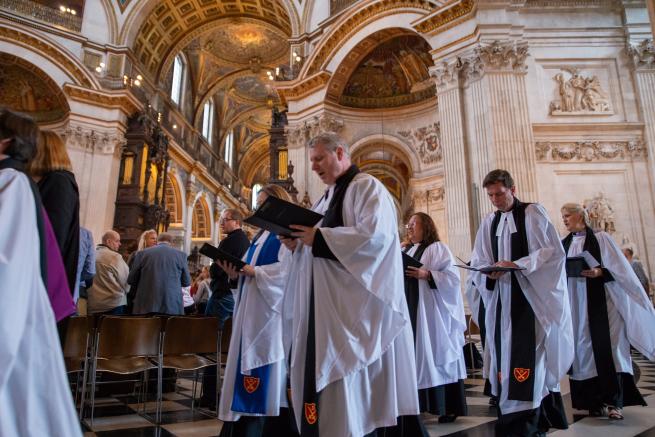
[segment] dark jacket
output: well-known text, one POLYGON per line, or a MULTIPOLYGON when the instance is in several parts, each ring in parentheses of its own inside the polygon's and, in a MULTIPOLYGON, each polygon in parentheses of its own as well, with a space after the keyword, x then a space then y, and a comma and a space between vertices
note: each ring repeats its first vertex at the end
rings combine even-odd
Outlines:
POLYGON ((182 295, 182 288, 190 285, 191 281, 185 253, 172 247, 164 242, 157 245, 140 251, 136 253, 128 278, 128 282, 134 289, 129 292, 135 294, 133 308, 133 314, 139 314, 158 313, 176 315, 184 315, 184 309, 182 295))
POLYGON ((80 207, 78 187, 73 173, 63 170, 57 170, 45 174, 38 183, 41 200, 50 220, 60 249, 70 290, 74 293, 77 280, 77 273, 80 235, 79 212, 80 207))
MULTIPOLYGON (((219 244, 218 248, 240 259, 247 252, 250 243, 245 233, 242 229, 236 229, 228 234, 219 244)), ((210 288, 212 292, 212 297, 215 296, 218 298, 231 293, 228 281, 230 280, 227 275, 216 263, 212 263, 210 267, 210 288)))

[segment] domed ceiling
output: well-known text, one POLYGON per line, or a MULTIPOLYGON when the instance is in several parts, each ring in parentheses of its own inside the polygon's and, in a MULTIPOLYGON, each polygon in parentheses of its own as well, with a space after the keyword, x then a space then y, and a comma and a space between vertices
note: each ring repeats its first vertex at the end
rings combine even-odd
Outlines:
POLYGON ((252 65, 257 63, 261 65, 272 64, 283 61, 288 57, 289 45, 286 37, 283 33, 265 25, 244 20, 222 25, 222 26, 201 37, 201 46, 222 61, 238 65, 252 65))
POLYGON ((433 65, 432 59, 429 53, 430 47, 425 40, 417 36, 411 35, 403 35, 380 44, 361 60, 350 76, 339 99, 340 105, 357 108, 373 108, 396 107, 419 102, 435 96, 435 86, 430 79, 428 68, 433 65))

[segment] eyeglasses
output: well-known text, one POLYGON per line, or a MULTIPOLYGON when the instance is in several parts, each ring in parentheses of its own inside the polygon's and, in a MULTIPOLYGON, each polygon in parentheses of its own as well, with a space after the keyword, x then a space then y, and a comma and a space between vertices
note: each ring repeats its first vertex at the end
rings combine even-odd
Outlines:
POLYGON ((229 218, 224 218, 219 220, 219 224, 225 224, 226 222, 235 220, 237 219, 229 218))

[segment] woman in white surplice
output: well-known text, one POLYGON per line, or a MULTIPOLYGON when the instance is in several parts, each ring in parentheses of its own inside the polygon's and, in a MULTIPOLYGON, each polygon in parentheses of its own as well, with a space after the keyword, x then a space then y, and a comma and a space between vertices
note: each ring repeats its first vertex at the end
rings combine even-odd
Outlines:
POLYGON ((453 422, 457 416, 466 415, 466 401, 463 381, 466 377, 466 368, 463 353, 466 326, 463 303, 460 287, 460 275, 449 248, 439 241, 438 233, 433 220, 429 215, 420 212, 411 216, 407 226, 407 235, 411 242, 404 250, 406 254, 415 258, 424 265, 420 268, 409 266, 405 273, 405 290, 414 336, 420 408, 421 412, 427 412, 439 416, 439 423, 453 422))
MULTIPOLYGON (((287 374, 282 335, 282 310, 284 289, 291 252, 281 244, 276 235, 262 230, 256 235, 243 259, 247 263, 239 273, 229 264, 218 262, 230 278, 235 301, 233 327, 219 408, 219 418, 225 422, 220 435, 237 437, 294 435, 293 422, 289 416, 286 386, 287 374)), ((278 185, 267 185, 258 192, 257 201, 260 205, 269 195, 290 201, 287 192, 278 185)))
POLYGON ((577 409, 588 409, 591 416, 606 416, 615 420, 623 419, 622 407, 632 405, 646 405, 634 382, 630 350, 630 344, 652 360, 655 352, 655 336, 652 331, 655 326, 655 314, 651 304, 641 289, 639 281, 618 246, 607 233, 593 231, 588 225, 587 213, 580 204, 566 203, 561 210, 563 221, 569 233, 562 242, 567 253, 567 276, 575 342, 575 355, 570 374, 571 397, 573 407, 577 409), (586 257, 583 271, 575 271, 572 257, 586 257))

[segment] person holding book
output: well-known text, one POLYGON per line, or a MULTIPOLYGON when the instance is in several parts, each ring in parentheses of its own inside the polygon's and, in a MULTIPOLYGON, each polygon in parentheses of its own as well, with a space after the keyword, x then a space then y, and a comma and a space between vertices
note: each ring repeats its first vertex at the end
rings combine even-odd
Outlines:
MULTIPOLYGON (((288 269, 291 253, 272 232, 261 230, 254 238, 243 260, 247 263, 240 271, 226 261, 216 261, 230 278, 235 301, 232 332, 227 363, 219 407, 219 417, 224 423, 220 436, 282 436, 298 434, 291 427, 292 423, 289 415, 286 386, 287 372, 282 336, 282 307, 288 269)), ((260 206, 269 195, 288 201, 290 197, 281 186, 270 184, 263 187, 258 194, 257 201, 260 206)))
POLYGON ((498 397, 497 413, 499 418, 496 426, 498 435, 525 436, 542 435, 549 427, 566 428, 567 424, 559 388, 559 381, 567 373, 573 358, 573 339, 565 271, 565 255, 557 233, 542 205, 523 203, 515 197, 516 187, 510 174, 505 170, 493 170, 484 178, 483 185, 492 204, 497 210, 484 218, 478 230, 470 264, 472 268, 492 266, 515 269, 511 271, 490 271, 485 274, 479 271, 472 271, 472 280, 477 286, 486 307, 485 321, 486 331, 485 368, 492 385, 492 393, 498 397))
POLYGON ((416 355, 420 410, 439 416, 439 423, 453 422, 457 416, 466 415, 467 407, 463 381, 466 377, 466 366, 463 353, 466 325, 462 295, 460 289, 460 272, 455 266, 454 258, 447 246, 440 242, 436 226, 430 216, 421 211, 412 215, 407 225, 407 234, 410 240, 403 252, 421 262, 421 267, 408 266, 405 272, 405 293, 408 305, 414 340, 416 355))
POLYGON ((647 405, 634 383, 630 349, 631 344, 652 361, 655 356, 655 335, 652 329, 645 329, 646 326, 655 326, 655 311, 639 285, 639 280, 619 247, 606 232, 594 232, 589 226, 587 213, 580 204, 568 203, 561 207, 562 219, 569 233, 562 241, 568 257, 566 265, 584 261, 583 269, 567 268, 569 295, 574 330, 575 354, 570 375, 571 398, 573 407, 577 409, 589 410, 590 416, 606 416, 610 419, 618 420, 623 419, 622 407, 632 405, 647 405))
POLYGON ((314 137, 308 144, 311 168, 328 187, 326 194, 311 208, 325 216, 316 227, 292 225, 294 241, 286 238, 282 241, 294 251, 286 291, 292 307, 290 338, 290 375, 292 404, 301 436, 428 436, 419 417, 418 393, 411 323, 403 290, 402 254, 397 230, 396 211, 392 198, 383 184, 374 177, 361 172, 350 160, 347 143, 335 133, 327 132, 314 137))

